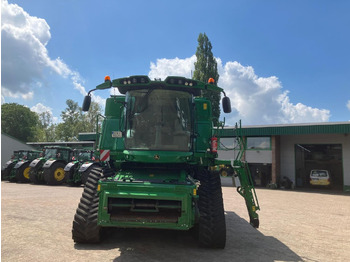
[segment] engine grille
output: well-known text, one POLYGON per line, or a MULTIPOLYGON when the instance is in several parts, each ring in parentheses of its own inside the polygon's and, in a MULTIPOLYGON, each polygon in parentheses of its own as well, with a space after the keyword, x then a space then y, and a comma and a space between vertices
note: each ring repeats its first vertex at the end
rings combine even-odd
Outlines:
POLYGON ((173 200, 144 199, 127 198, 108 198, 108 213, 110 214, 111 220, 115 221, 126 222, 137 222, 160 223, 177 223, 179 218, 181 215, 181 201, 173 200))

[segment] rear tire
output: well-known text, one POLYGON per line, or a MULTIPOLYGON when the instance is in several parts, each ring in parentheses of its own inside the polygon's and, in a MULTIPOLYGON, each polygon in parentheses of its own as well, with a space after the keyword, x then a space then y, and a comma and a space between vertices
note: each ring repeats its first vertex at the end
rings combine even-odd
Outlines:
POLYGON ((22 183, 29 183, 30 181, 29 177, 29 173, 31 168, 29 167, 30 163, 31 162, 27 162, 23 164, 18 168, 16 170, 16 178, 17 182, 22 183))
POLYGON ((72 237, 75 243, 95 243, 100 242, 101 232, 101 227, 97 225, 98 216, 99 198, 97 190, 98 182, 101 177, 102 172, 102 168, 94 168, 90 173, 86 182, 82 196, 79 204, 75 214, 72 229, 72 237))
POLYGON ((44 178, 48 185, 60 185, 64 183, 66 179, 64 170, 65 164, 61 162, 54 162, 49 168, 45 169, 44 170, 44 178))
POLYGON ((224 209, 222 194, 221 183, 219 172, 210 172, 207 170, 203 170, 199 172, 200 186, 198 190, 199 199, 198 201, 199 213, 200 213, 198 229, 199 245, 203 247, 216 248, 224 248, 226 243, 226 227, 224 209))

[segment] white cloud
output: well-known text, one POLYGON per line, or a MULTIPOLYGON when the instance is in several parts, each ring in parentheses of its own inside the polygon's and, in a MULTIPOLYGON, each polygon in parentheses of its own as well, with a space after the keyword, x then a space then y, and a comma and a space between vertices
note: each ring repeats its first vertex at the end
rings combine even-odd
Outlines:
POLYGON ((58 117, 54 117, 52 112, 52 108, 44 105, 40 103, 39 103, 34 106, 30 108, 30 110, 37 113, 38 114, 45 113, 43 112, 48 112, 50 115, 52 119, 53 123, 57 123, 58 121, 58 117))
POLYGON ((347 105, 346 105, 349 111, 350 111, 350 100, 348 100, 347 105))
MULTIPOLYGON (((53 72, 64 78, 70 79, 74 87, 83 95, 87 93, 83 85, 83 81, 78 72, 71 70, 67 64, 59 57, 55 59, 50 58, 46 46, 51 37, 50 28, 45 19, 29 15, 23 8, 15 4, 9 4, 7 0, 2 0, 1 5, 1 13, 2 17, 1 22, 2 52, 1 62, 2 64, 2 101, 5 101, 6 97, 19 98, 27 100, 33 98, 35 88, 40 88, 40 83, 46 80, 44 73, 46 69, 53 72)), ((93 100, 98 102, 105 101, 97 96, 93 96, 93 100)))
POLYGON ((161 59, 157 59, 156 63, 151 62, 150 67, 149 77, 152 79, 156 78, 160 78, 164 80, 167 76, 183 76, 189 78, 191 78, 191 74, 194 70, 194 62, 196 61, 196 57, 194 54, 192 57, 183 59, 176 58, 174 59, 167 59, 165 58, 161 59))
POLYGON ((50 112, 48 113, 52 114, 52 108, 51 108, 40 103, 39 103, 34 106, 30 108, 30 110, 39 114, 45 112, 50 112))
MULTIPOLYGON (((241 118, 244 125, 259 124, 301 123, 304 122, 321 122, 328 121, 330 117, 330 110, 313 108, 300 103, 295 104, 291 103, 288 95, 289 91, 284 91, 281 83, 276 76, 266 77, 257 77, 252 66, 244 66, 237 62, 228 62, 223 65, 221 59, 217 59, 218 65, 218 69, 220 76, 218 85, 225 89, 226 95, 231 98, 232 113, 228 114, 222 113, 222 117, 225 116, 227 124, 232 125, 241 118)), ((148 75, 152 78, 164 78, 169 75, 176 75, 190 77, 197 57, 193 56, 185 59, 174 58, 176 59, 158 59, 156 63, 151 63, 151 69, 148 75)))

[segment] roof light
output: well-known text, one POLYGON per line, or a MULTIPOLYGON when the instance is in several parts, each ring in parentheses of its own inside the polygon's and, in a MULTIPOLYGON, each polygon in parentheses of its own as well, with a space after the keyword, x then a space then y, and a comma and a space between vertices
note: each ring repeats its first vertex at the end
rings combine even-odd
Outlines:
POLYGON ((108 76, 105 76, 104 81, 106 82, 107 81, 111 81, 110 76, 106 75, 108 76))
POLYGON ((215 82, 214 78, 209 78, 208 83, 210 84, 214 84, 215 82))

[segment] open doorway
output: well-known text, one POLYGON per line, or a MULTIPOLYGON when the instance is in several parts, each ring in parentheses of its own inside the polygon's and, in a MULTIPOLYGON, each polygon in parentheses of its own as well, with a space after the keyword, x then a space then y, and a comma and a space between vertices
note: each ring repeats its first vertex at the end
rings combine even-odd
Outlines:
POLYGON ((251 174, 254 184, 254 186, 259 186, 266 187, 270 182, 271 184, 271 164, 270 164, 252 163, 254 164, 249 163, 249 170, 251 174))
POLYGON ((343 186, 343 174, 342 151, 342 144, 295 144, 296 182, 296 187, 310 187, 310 174, 311 170, 326 170, 329 172, 331 184, 331 187, 335 189, 341 189, 343 186))

